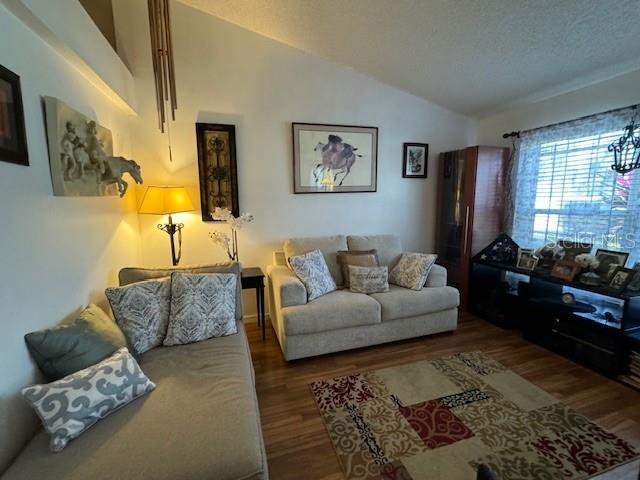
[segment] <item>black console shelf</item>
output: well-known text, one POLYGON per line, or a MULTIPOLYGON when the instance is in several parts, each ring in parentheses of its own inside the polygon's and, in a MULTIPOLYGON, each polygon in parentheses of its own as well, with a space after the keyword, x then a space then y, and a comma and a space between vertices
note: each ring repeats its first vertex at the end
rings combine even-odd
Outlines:
POLYGON ((628 343, 630 337, 637 337, 640 333, 640 294, 621 293, 608 288, 585 285, 579 282, 566 282, 535 271, 520 269, 512 265, 506 265, 477 259, 472 262, 471 275, 471 295, 470 308, 473 313, 505 328, 521 327, 525 338, 610 376, 614 377, 623 372, 628 361, 628 343), (564 292, 572 292, 578 301, 574 306, 567 306, 558 300, 564 292))

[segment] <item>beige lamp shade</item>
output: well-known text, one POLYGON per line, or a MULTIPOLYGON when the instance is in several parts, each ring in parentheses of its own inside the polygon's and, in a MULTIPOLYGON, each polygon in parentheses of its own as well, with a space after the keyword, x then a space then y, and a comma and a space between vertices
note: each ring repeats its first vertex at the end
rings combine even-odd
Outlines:
POLYGON ((195 209, 191 201, 185 188, 180 186, 149 186, 146 191, 139 208, 139 213, 144 214, 155 214, 160 215, 171 214, 181 212, 191 211, 195 209))

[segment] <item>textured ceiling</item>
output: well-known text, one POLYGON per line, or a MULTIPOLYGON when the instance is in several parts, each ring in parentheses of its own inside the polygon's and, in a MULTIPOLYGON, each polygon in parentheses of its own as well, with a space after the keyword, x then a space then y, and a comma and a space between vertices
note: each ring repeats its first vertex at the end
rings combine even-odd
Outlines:
POLYGON ((479 116, 527 96, 560 93, 640 68, 640 0, 179 0, 184 3, 252 31, 291 46, 353 68, 394 86, 456 111, 479 116))

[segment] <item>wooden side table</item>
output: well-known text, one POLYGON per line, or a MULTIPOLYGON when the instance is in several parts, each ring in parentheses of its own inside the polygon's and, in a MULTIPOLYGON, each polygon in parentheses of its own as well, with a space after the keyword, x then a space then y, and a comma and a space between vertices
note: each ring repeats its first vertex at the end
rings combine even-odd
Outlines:
POLYGON ((265 340, 266 336, 266 326, 264 300, 264 281, 265 275, 260 267, 249 267, 247 268, 243 268, 241 274, 241 279, 242 289, 256 289, 256 295, 258 324, 262 332, 262 339, 265 340))

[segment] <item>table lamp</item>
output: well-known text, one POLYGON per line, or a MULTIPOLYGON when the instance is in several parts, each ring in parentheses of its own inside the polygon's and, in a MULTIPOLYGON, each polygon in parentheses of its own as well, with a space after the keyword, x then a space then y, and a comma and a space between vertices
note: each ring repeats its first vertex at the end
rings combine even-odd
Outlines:
POLYGON ((174 224, 172 220, 172 214, 182 212, 191 211, 195 209, 189 197, 185 188, 181 186, 149 186, 144 195, 139 208, 139 214, 168 215, 168 223, 164 224, 158 224, 157 228, 169 234, 170 240, 172 263, 174 266, 178 265, 181 255, 181 245, 182 241, 181 232, 185 224, 174 224), (178 233, 178 251, 177 256, 174 240, 174 235, 178 233))

